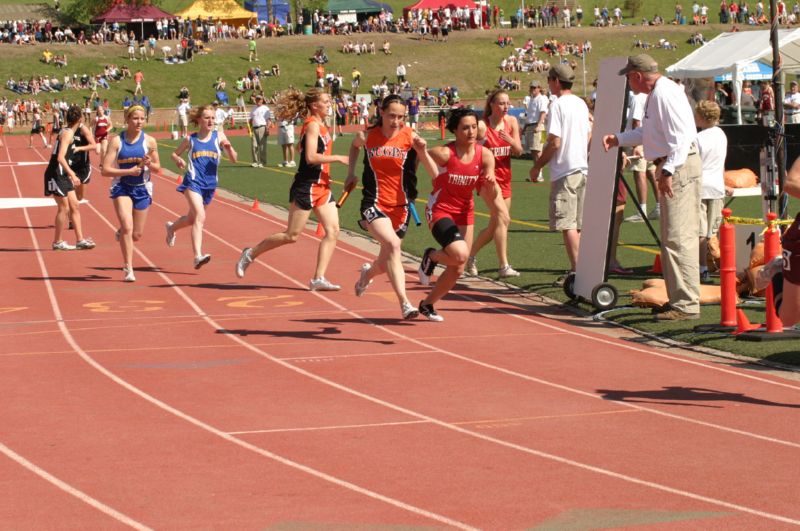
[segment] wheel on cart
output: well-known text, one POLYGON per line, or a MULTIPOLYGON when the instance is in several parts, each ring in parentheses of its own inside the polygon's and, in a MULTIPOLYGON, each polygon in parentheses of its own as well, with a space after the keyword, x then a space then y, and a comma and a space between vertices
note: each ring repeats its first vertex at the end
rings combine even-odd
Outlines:
POLYGON ((564 280, 563 288, 564 292, 569 298, 575 300, 576 296, 574 292, 575 272, 571 272, 567 274, 564 280))
POLYGON ((610 309, 616 305, 618 298, 618 294, 616 288, 612 285, 608 283, 602 283, 594 287, 591 294, 591 302, 597 309, 602 311, 610 309))

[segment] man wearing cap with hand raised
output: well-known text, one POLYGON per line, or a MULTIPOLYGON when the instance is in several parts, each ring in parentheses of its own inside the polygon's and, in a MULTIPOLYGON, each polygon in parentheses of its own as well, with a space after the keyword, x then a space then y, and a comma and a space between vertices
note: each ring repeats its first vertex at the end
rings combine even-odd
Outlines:
POLYGON ((626 66, 618 74, 627 76, 629 87, 636 93, 649 94, 641 127, 622 133, 611 134, 603 136, 603 146, 607 150, 613 147, 643 145, 645 159, 656 162, 656 174, 661 214, 661 259, 669 302, 666 306, 654 309, 655 320, 679 320, 699 318, 699 267, 697 258, 699 251, 699 220, 702 165, 696 144, 697 133, 692 108, 682 88, 658 72, 658 65, 649 55, 629 56, 626 66))
POLYGON ((535 163, 543 149, 543 143, 541 134, 544 130, 549 103, 549 99, 543 95, 538 81, 532 80, 529 86, 529 95, 524 98, 523 105, 526 109, 526 124, 524 128, 524 133, 526 150, 530 153, 532 159, 535 163))
MULTIPOLYGON (((551 188, 550 193, 550 231, 561 231, 570 264, 570 271, 575 271, 577 262, 585 187, 588 168, 588 149, 591 131, 588 107, 582 99, 572 94, 571 90, 575 75, 573 69, 564 63, 551 68, 548 74, 548 88, 558 98, 550 105, 546 144, 530 171, 530 182, 538 181, 542 168, 549 164, 551 188)), ((562 285, 566 275, 557 280, 556 284, 562 285)))

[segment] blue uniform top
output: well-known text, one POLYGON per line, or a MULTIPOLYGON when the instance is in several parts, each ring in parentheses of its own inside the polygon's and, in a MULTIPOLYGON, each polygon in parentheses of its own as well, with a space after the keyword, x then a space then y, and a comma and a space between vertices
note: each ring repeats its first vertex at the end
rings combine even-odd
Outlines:
MULTIPOLYGON (((117 164, 122 169, 127 169, 139 165, 145 156, 147 151, 145 144, 145 134, 142 132, 137 140, 132 143, 127 143, 125 132, 119 134, 121 146, 117 156, 117 164)), ((120 177, 115 181, 130 186, 142 186, 150 181, 150 172, 149 168, 143 168, 141 172, 135 176, 124 176, 120 177)))
POLYGON ((221 155, 221 148, 217 131, 212 131, 211 135, 207 141, 203 142, 199 140, 196 132, 189 136, 190 141, 189 164, 185 175, 185 179, 197 184, 201 188, 216 188, 218 181, 218 168, 221 155))

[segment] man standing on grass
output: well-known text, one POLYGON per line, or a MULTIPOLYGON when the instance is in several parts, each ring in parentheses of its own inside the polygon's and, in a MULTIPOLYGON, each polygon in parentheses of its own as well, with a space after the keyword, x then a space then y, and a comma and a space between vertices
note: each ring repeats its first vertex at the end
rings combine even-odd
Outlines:
MULTIPOLYGON (((543 148, 542 136, 545 126, 549 102, 548 98, 542 94, 540 84, 537 80, 530 81, 529 94, 522 102, 526 109, 526 123, 524 129, 526 148, 535 164, 543 148)), ((542 180, 540 176, 539 181, 542 180)))
POLYGON ((261 95, 256 95, 255 98, 256 107, 251 111, 249 120, 252 131, 251 142, 252 167, 265 167, 267 164, 267 142, 270 124, 270 111, 261 95))
MULTIPOLYGON (((530 171, 530 181, 534 182, 539 181, 541 171, 546 165, 550 164, 550 209, 549 218, 551 231, 561 231, 570 265, 570 271, 575 272, 578 256, 583 205, 588 165, 588 148, 591 134, 588 108, 585 102, 571 91, 575 75, 571 67, 565 64, 560 64, 551 68, 548 74, 548 88, 557 98, 550 107, 546 144, 530 171)), ((555 285, 563 285, 567 275, 563 275, 556 280, 555 285)))
POLYGON ((675 320, 698 319, 700 314, 699 296, 700 286, 698 257, 699 251, 700 206, 702 165, 696 142, 697 134, 693 111, 683 88, 659 73, 657 63, 648 55, 629 56, 626 66, 618 74, 627 76, 629 85, 634 92, 648 94, 641 127, 623 133, 611 134, 603 136, 603 144, 606 150, 614 147, 643 145, 644 157, 655 162, 661 214, 661 259, 669 303, 663 307, 654 309, 655 320, 675 320))

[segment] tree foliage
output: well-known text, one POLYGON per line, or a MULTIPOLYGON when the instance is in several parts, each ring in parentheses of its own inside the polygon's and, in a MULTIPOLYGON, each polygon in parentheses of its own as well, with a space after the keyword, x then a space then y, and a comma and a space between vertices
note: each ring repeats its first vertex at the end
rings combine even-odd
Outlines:
POLYGON ((624 4, 624 8, 629 11, 632 18, 636 17, 638 11, 642 9, 643 4, 643 0, 625 0, 624 4))

